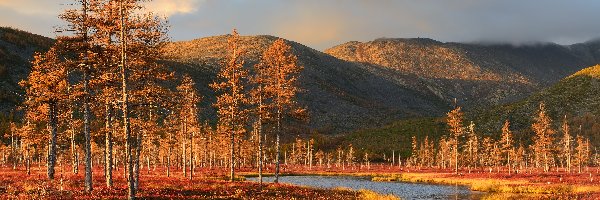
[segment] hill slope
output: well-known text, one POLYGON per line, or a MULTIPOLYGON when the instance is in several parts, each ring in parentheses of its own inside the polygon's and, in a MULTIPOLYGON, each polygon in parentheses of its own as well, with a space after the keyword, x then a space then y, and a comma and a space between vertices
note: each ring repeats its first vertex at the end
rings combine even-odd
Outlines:
MULTIPOLYGON (((307 90, 299 95, 299 102, 308 107, 310 115, 310 127, 317 128, 320 132, 329 133, 343 132, 363 127, 369 127, 381 125, 400 118, 438 115, 449 106, 433 95, 423 94, 386 79, 365 69, 360 65, 340 60, 295 42, 287 41, 292 46, 292 50, 298 58, 299 64, 304 67, 299 79, 301 88, 307 90)), ((176 42, 168 45, 166 50, 168 58, 178 71, 189 73, 199 82, 200 90, 205 94, 213 95, 212 91, 208 88, 208 84, 212 83, 219 66, 219 62, 225 57, 226 41, 226 36, 217 36, 182 42, 176 42)), ((247 36, 241 38, 241 48, 248 50, 246 58, 247 67, 258 62, 261 55, 277 38, 272 36, 247 36)), ((208 101, 214 101, 214 97, 210 96, 208 101)))
POLYGON ((569 121, 573 123, 571 127, 578 127, 579 125, 588 126, 581 129, 600 133, 597 127, 592 129, 593 124, 588 124, 596 121, 594 116, 600 116, 600 65, 596 65, 581 70, 565 78, 554 85, 534 94, 527 98, 520 101, 477 112, 473 112, 471 115, 480 125, 483 130, 499 130, 502 122, 506 119, 512 120, 512 125, 516 130, 520 129, 524 132, 530 132, 530 125, 538 111, 540 102, 544 102, 546 109, 556 123, 562 122, 565 115, 568 116, 569 121))
POLYGON ((371 71, 386 77, 405 86, 425 93, 434 94, 450 103, 456 97, 460 105, 471 107, 495 105, 512 101, 525 97, 535 91, 552 84, 564 77, 586 66, 592 65, 598 62, 593 53, 600 48, 586 43, 570 46, 562 46, 554 44, 543 44, 523 46, 448 43, 444 43, 429 39, 420 39, 380 39, 368 42, 349 42, 324 51, 338 58, 363 65, 371 71))
POLYGON ((24 92, 22 88, 18 85, 18 81, 25 79, 29 73, 30 69, 30 62, 33 58, 33 53, 47 51, 54 42, 52 39, 18 30, 4 27, 0 27, 0 114, 5 114, 11 112, 12 109, 23 101, 22 96, 24 92))
MULTIPOLYGON (((579 134, 589 138, 593 146, 600 146, 600 65, 595 65, 581 70, 561 80, 557 83, 530 96, 519 101, 483 109, 478 109, 468 112, 464 124, 468 124, 472 119, 476 125, 476 132, 483 135, 499 138, 503 122, 508 119, 511 123, 511 128, 517 143, 522 142, 526 145, 530 144, 534 135, 531 125, 538 112, 540 102, 544 102, 549 115, 553 121, 552 127, 556 132, 555 138, 559 138, 563 133, 560 127, 566 114, 570 127, 570 134, 575 135, 579 134)), ((405 157, 410 155, 411 147, 411 137, 416 136, 419 141, 423 141, 426 136, 436 141, 442 136, 449 134, 444 116, 437 118, 424 118, 400 120, 382 127, 359 130, 348 134, 342 137, 332 138, 320 145, 330 149, 335 149, 339 145, 345 145, 352 144, 360 152, 364 151, 378 155, 391 154, 393 150, 405 157), (335 144, 328 147, 327 144, 335 144)))
MULTIPOLYGON (((305 69, 301 74, 300 85, 307 90, 300 95, 300 102, 308 107, 311 116, 310 127, 324 133, 339 133, 384 125, 399 119, 439 116, 448 111, 451 99, 458 98, 460 103, 475 107, 493 105, 521 98, 550 84, 590 63, 596 63, 600 57, 600 42, 588 42, 569 46, 545 45, 515 47, 506 45, 485 45, 450 43, 442 43, 428 39, 381 39, 368 43, 351 42, 329 49, 326 54, 292 41, 288 41, 305 69)), ((29 63, 34 52, 47 50, 54 41, 49 38, 8 28, 0 28, 0 113, 6 114, 22 101, 22 90, 17 83, 26 77, 30 68, 29 63)), ((226 36, 215 36, 188 41, 174 42, 167 45, 165 62, 179 74, 190 74, 196 80, 198 88, 205 96, 204 106, 207 118, 214 119, 214 110, 211 105, 216 99, 208 85, 213 82, 221 60, 225 57, 226 36)), ((272 36, 242 36, 242 47, 249 51, 246 57, 248 67, 257 62, 262 53, 277 38, 272 36)))

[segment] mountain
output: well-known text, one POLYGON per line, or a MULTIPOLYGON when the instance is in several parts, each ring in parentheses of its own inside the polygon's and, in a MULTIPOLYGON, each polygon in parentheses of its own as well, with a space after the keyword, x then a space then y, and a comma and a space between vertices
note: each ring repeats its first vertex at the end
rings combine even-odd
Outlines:
POLYGON ((362 65, 370 71, 399 84, 426 94, 433 94, 447 102, 452 102, 456 97, 459 105, 469 108, 474 107, 485 107, 515 101, 556 82, 562 78, 577 71, 584 67, 598 63, 600 59, 600 44, 592 42, 584 43, 568 46, 563 46, 555 44, 540 44, 519 46, 499 44, 480 44, 444 43, 429 39, 419 38, 415 39, 379 39, 368 42, 349 42, 326 50, 325 52, 340 59, 362 65))
MULTIPOLYGON (((571 136, 580 135, 589 138, 593 146, 600 146, 600 65, 596 65, 581 70, 559 81, 553 85, 535 93, 528 97, 518 101, 486 108, 472 110, 466 113, 465 125, 474 120, 477 134, 481 135, 490 136, 496 139, 500 137, 502 126, 505 120, 510 120, 516 143, 522 143, 526 146, 530 144, 534 135, 531 126, 539 111, 539 103, 543 101, 548 114, 553 121, 552 128, 557 132, 553 137, 558 138, 562 137, 563 131, 561 126, 566 115, 570 128, 571 136)), ((388 155, 394 150, 396 154, 405 157, 410 156, 411 150, 411 137, 415 136, 419 141, 423 141, 426 135, 430 140, 436 141, 450 133, 444 117, 429 118, 402 119, 381 127, 363 129, 340 136, 323 140, 319 145, 330 150, 334 150, 339 146, 347 146, 351 143, 357 150, 359 155, 364 152, 378 156, 373 159, 381 159, 384 153, 388 155)))
POLYGON ((483 110, 478 110, 469 114, 472 119, 476 122, 482 131, 491 132, 499 132, 502 122, 507 119, 511 121, 511 127, 516 130, 526 135, 532 132, 530 127, 539 109, 540 102, 543 102, 549 115, 554 121, 555 129, 561 133, 559 126, 563 122, 565 115, 571 125, 572 133, 588 135, 595 139, 592 141, 600 141, 600 123, 595 123, 600 121, 600 96, 600 65, 596 65, 581 70, 561 80, 557 83, 530 96, 522 100, 515 102, 483 110), (578 129, 581 124, 582 130, 578 129))
MULTIPOLYGON (((310 130, 329 134, 342 133, 385 125, 400 119, 441 116, 450 109, 452 100, 457 97, 459 104, 472 108, 486 108, 507 102, 519 100, 556 82, 562 78, 582 68, 597 63, 600 56, 600 40, 567 46, 544 44, 518 46, 487 44, 444 43, 429 39, 379 39, 371 42, 349 42, 321 52, 292 41, 288 41, 304 69, 300 76, 300 86, 306 90, 298 96, 300 104, 309 108, 310 120, 308 124, 310 130)), ((215 101, 215 95, 208 85, 213 82, 221 62, 225 57, 227 35, 168 43, 164 49, 165 63, 175 71, 177 75, 190 74, 197 83, 198 89, 205 97, 202 103, 206 119, 214 121, 215 111, 212 105, 215 101)), ((45 37, 9 28, 0 28, 0 112, 6 114, 22 101, 23 90, 18 87, 18 82, 26 77, 30 68, 29 63, 34 52, 47 50, 54 41, 45 37)), ((241 47, 246 50, 246 68, 258 62, 262 52, 278 38, 273 36, 246 36, 241 38, 241 47)), ((297 129, 298 133, 308 134, 307 129, 297 129)))
POLYGON ((34 52, 45 52, 53 45, 54 41, 49 38, 11 28, 4 27, 0 27, 0 114, 6 114, 12 111, 16 105, 20 104, 23 100, 24 91, 18 84, 19 81, 26 78, 30 71, 30 62, 33 58, 34 52))
MULTIPOLYGON (((400 118, 428 116, 441 114, 450 107, 434 95, 426 94, 403 86, 374 73, 355 63, 344 61, 292 41, 287 41, 292 47, 292 51, 298 58, 299 65, 304 67, 299 79, 300 85, 305 91, 299 94, 299 103, 309 108, 310 121, 309 126, 323 133, 336 133, 354 130, 359 128, 377 126, 385 124, 400 118)), ((198 83, 203 94, 209 94, 206 102, 214 102, 214 94, 207 85, 213 82, 221 61, 225 58, 227 40, 227 36, 215 36, 188 41, 171 43, 165 48, 170 65, 175 66, 176 70, 174 70, 191 74, 198 83)), ((245 58, 248 68, 258 62, 262 53, 278 38, 271 36, 244 36, 240 42, 241 48, 247 51, 245 58)), ((205 106, 210 114, 215 112, 209 106, 205 106)))

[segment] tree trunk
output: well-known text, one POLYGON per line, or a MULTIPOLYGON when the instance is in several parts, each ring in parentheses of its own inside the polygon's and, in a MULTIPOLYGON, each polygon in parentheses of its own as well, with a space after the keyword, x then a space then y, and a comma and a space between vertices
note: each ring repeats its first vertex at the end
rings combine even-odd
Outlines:
MULTIPOLYGON (((75 124, 74 116, 73 103, 71 102, 69 106, 70 108, 70 121, 69 125, 71 136, 71 146, 72 166, 72 170, 73 174, 78 174, 78 167, 76 151, 75 140, 75 124)), ((70 91, 70 87, 69 85, 69 89, 70 91)))
POLYGON ((135 199, 135 195, 136 191, 134 186, 133 173, 132 174, 133 168, 132 152, 131 149, 132 139, 130 131, 129 112, 128 104, 129 104, 127 91, 128 91, 127 79, 128 77, 126 67, 126 48, 125 27, 125 23, 123 1, 120 1, 121 32, 120 30, 121 38, 121 64, 122 86, 122 106, 123 118, 124 134, 126 138, 126 159, 127 166, 125 171, 127 172, 128 188, 128 199, 135 199))
POLYGON ((281 111, 280 106, 278 106, 277 113, 277 124, 276 143, 276 163, 275 176, 274 183, 278 183, 280 168, 280 141, 281 123, 281 111))
POLYGON ((194 165, 193 146, 193 141, 194 133, 193 130, 190 134, 189 141, 190 139, 190 150, 189 154, 190 170, 190 180, 193 180, 194 165))
POLYGON ((135 147, 136 147, 135 151, 135 155, 134 174, 135 181, 134 179, 134 187, 136 191, 139 189, 139 185, 140 167, 141 150, 142 146, 142 133, 138 133, 136 134, 136 138, 135 147))
POLYGON ((27 148, 26 153, 26 169, 28 177, 30 175, 31 175, 30 165, 31 159, 29 154, 29 150, 27 148))
POLYGON ((89 100, 88 75, 84 69, 83 79, 84 89, 84 100, 83 104, 84 108, 84 133, 85 143, 84 147, 85 155, 85 190, 89 192, 93 190, 92 175, 91 141, 90 126, 90 115, 89 100))
POLYGON ((230 143, 231 147, 230 152, 230 181, 233 182, 234 180, 235 171, 234 173, 235 162, 235 157, 234 153, 235 149, 234 135, 234 131, 233 130, 230 136, 230 143))
POLYGON ((183 141, 182 148, 182 166, 183 174, 184 178, 187 177, 187 167, 186 150, 186 143, 187 142, 183 141))
MULTIPOLYGON (((263 183, 262 170, 263 161, 262 159, 263 155, 262 142, 262 112, 260 112, 259 110, 258 129, 258 172, 260 189, 262 190, 263 183)), ((261 110, 262 111, 262 107, 261 110)))
POLYGON ((507 160, 508 174, 511 175, 511 171, 510 156, 510 152, 507 152, 507 160))
POLYGON ((169 133, 169 139, 167 161, 167 177, 170 177, 170 168, 171 162, 170 164, 170 159, 172 152, 172 147, 170 141, 171 143, 172 137, 171 133, 169 133))
POLYGON ((47 174, 49 179, 52 180, 54 179, 55 169, 54 170, 56 159, 56 148, 57 132, 56 111, 56 104, 54 103, 50 103, 49 106, 49 115, 48 113, 49 121, 50 137, 49 146, 48 161, 48 165, 47 174))
POLYGON ((108 104, 108 102, 107 101, 106 110, 106 123, 105 144, 105 174, 106 184, 108 188, 111 188, 113 184, 112 175, 112 168, 113 164, 112 155, 113 151, 112 144, 112 116, 111 109, 108 104))
POLYGON ((455 137, 455 141, 456 143, 454 151, 455 149, 455 174, 458 174, 458 139, 459 138, 455 137))

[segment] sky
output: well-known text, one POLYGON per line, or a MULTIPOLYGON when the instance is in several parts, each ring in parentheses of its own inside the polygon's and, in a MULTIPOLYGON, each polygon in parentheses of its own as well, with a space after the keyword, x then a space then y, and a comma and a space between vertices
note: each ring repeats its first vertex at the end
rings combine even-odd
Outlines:
MULTIPOLYGON (((170 36, 173 41, 189 40, 197 38, 230 33, 233 28, 237 28, 241 35, 273 35, 304 44, 315 49, 322 50, 350 41, 369 41, 379 38, 430 38, 445 42, 482 42, 524 44, 542 42, 552 42, 560 44, 572 44, 600 38, 600 1, 596 0, 155 0, 147 4, 148 9, 168 18, 170 26, 170 36)), ((50 37, 55 37, 54 28, 62 23, 57 16, 74 0, 0 0, 0 26, 8 26, 50 37)))

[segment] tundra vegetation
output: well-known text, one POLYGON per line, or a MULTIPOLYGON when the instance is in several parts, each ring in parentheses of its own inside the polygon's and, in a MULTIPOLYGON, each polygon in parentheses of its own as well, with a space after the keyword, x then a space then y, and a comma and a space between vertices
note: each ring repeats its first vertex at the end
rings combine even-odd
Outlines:
POLYGON ((403 181, 469 185, 471 189, 490 192, 515 193, 589 195, 599 197, 598 179, 600 158, 588 135, 581 134, 581 126, 571 124, 567 116, 552 120, 547 111, 544 102, 540 102, 530 127, 534 135, 530 141, 517 140, 509 119, 504 119, 500 135, 478 133, 477 123, 466 121, 461 106, 455 106, 441 122, 445 134, 435 137, 426 132, 416 133, 411 138, 409 153, 388 149, 383 153, 370 151, 361 146, 350 143, 324 144, 335 140, 314 134, 300 137, 288 134, 296 123, 308 120, 307 108, 297 102, 298 93, 305 92, 297 84, 302 68, 289 43, 282 39, 275 40, 262 55, 259 62, 251 64, 245 62, 244 55, 248 50, 239 45, 240 36, 235 28, 227 38, 226 57, 221 63, 215 82, 210 85, 216 95, 216 120, 204 119, 202 103, 207 95, 199 92, 196 82, 189 74, 176 74, 162 61, 168 37, 167 20, 145 11, 143 0, 76 0, 77 8, 66 10, 59 16, 67 24, 56 31, 64 34, 58 37, 50 49, 35 54, 28 77, 19 83, 26 91, 26 100, 20 109, 24 113, 22 120, 10 124, 8 143, 0 142, 1 196, 31 198, 67 198, 78 197, 101 198, 249 198, 374 199, 395 197, 379 195, 370 191, 329 190, 298 187, 277 183, 280 174, 293 175, 304 174, 374 176, 373 181, 403 181), (276 176, 274 183, 262 183, 263 173, 276 176), (245 176, 259 176, 259 182, 243 182, 245 176), (554 120, 562 120, 556 129, 554 120), (281 138, 294 138, 284 143, 281 138))

